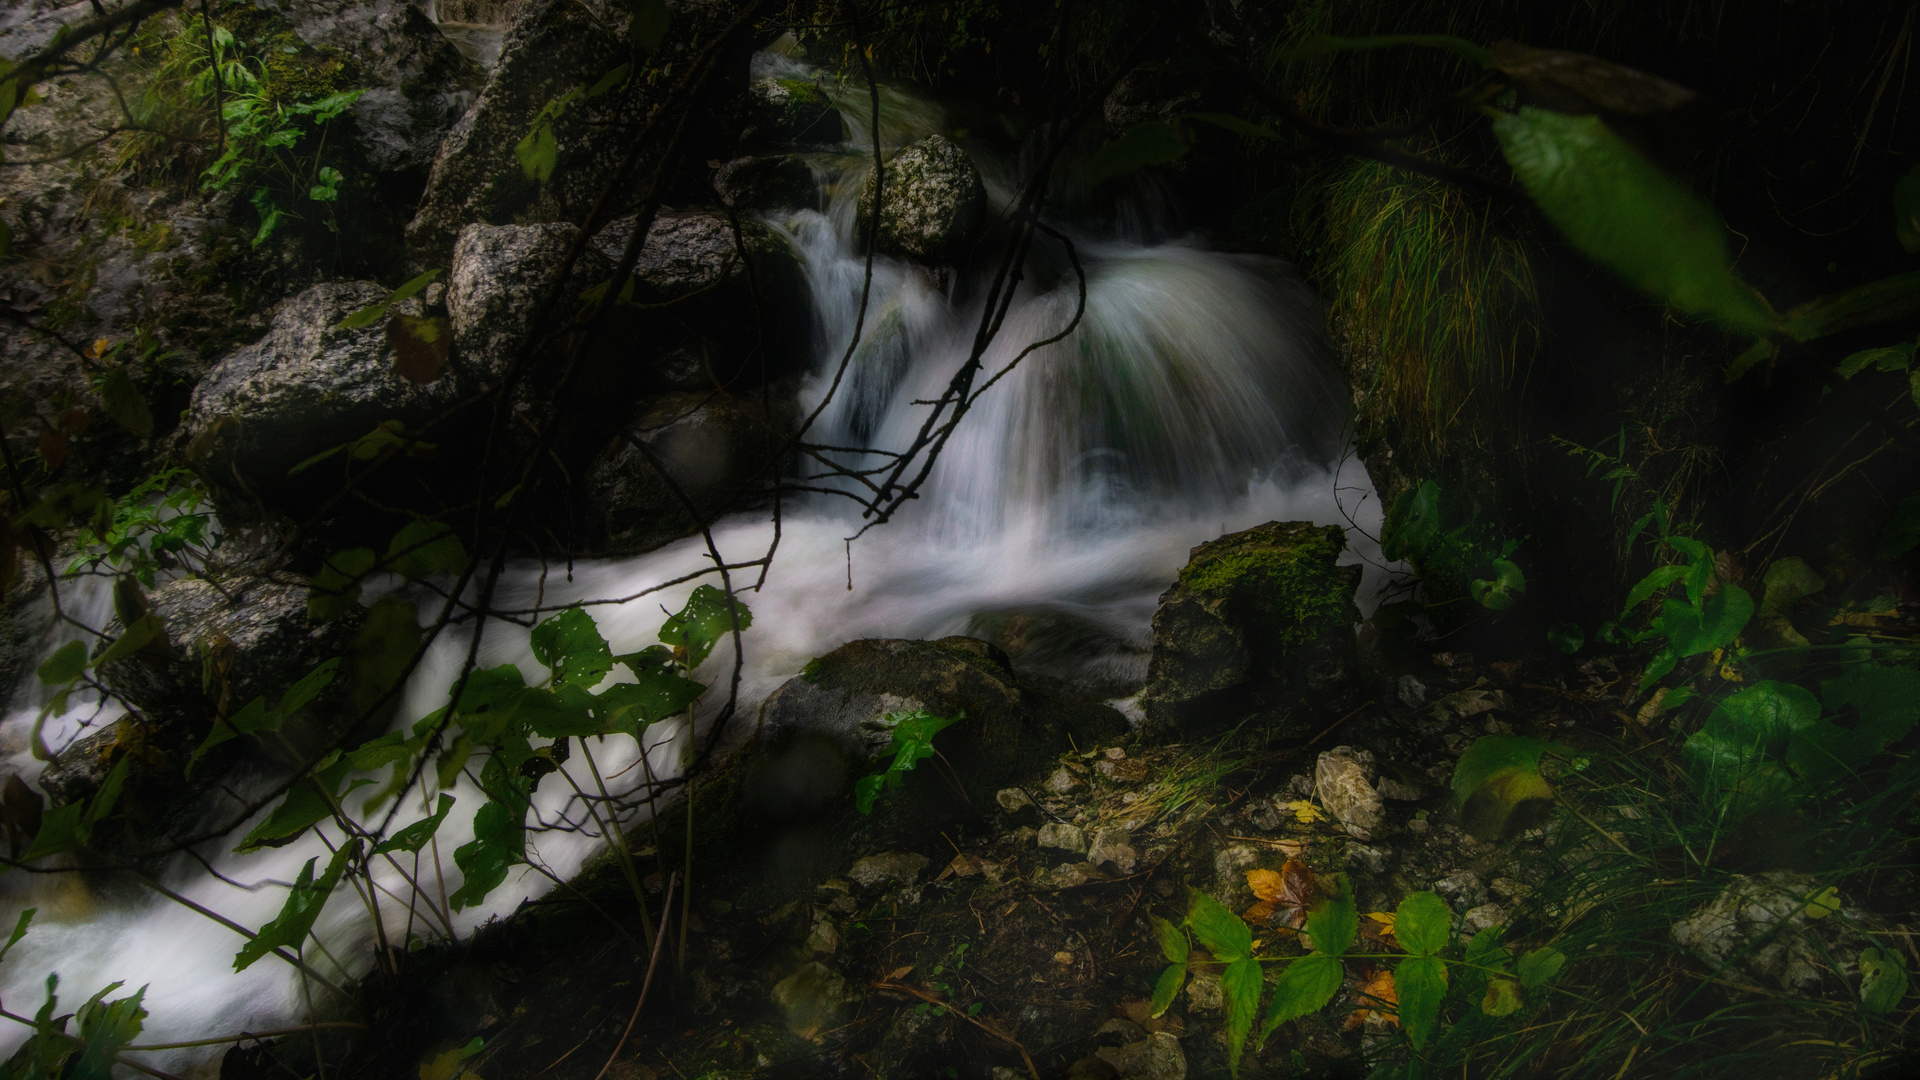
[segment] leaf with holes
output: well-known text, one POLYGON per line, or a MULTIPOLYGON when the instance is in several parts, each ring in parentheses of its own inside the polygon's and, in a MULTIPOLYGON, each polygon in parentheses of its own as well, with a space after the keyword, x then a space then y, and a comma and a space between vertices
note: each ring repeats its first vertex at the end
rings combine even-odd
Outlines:
POLYGON ((1860 998, 1863 1006, 1872 1012, 1886 1014, 1896 1008, 1906 995, 1909 982, 1904 956, 1895 949, 1870 947, 1861 952, 1858 961, 1861 978, 1860 998))
POLYGON ((555 685, 571 683, 590 688, 600 682, 612 669, 614 662, 610 647, 598 631, 595 621, 584 609, 576 606, 567 609, 542 621, 532 632, 531 644, 535 658, 550 669, 555 685))
POLYGON ((372 854, 384 854, 395 851, 418 852, 431 840, 455 803, 454 797, 443 792, 439 796, 435 812, 430 816, 399 829, 372 849, 372 854))
POLYGON ((670 646, 685 650, 685 663, 689 671, 699 666, 708 656, 718 642, 737 629, 743 631, 752 625, 752 615, 746 605, 736 597, 730 603, 726 592, 708 585, 701 585, 692 592, 685 606, 666 621, 659 632, 659 640, 670 646))

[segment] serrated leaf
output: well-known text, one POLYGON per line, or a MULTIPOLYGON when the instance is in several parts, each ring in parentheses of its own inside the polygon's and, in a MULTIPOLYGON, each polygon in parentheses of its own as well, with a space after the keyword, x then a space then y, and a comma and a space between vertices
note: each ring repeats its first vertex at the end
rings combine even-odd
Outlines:
POLYGON ((1317 953, 1294 961, 1287 965, 1275 985, 1273 998, 1261 1032, 1263 1040, 1281 1025, 1289 1021, 1318 1011, 1330 1003, 1344 981, 1344 969, 1338 957, 1317 953))
POLYGON ((1772 333, 1777 321, 1766 305, 1732 272, 1725 230, 1714 212, 1696 196, 1669 179, 1595 115, 1575 116, 1524 106, 1516 113, 1499 115, 1492 123, 1505 155, 1524 189, 1561 233, 1584 254, 1683 311, 1717 321, 1732 329, 1760 337, 1772 333))
POLYGON ((76 1011, 75 1018, 79 1030, 80 1053, 71 1066, 71 1080, 111 1080, 119 1053, 140 1034, 148 1014, 143 1005, 145 986, 129 997, 106 1002, 101 999, 122 984, 116 982, 96 995, 76 1011))
POLYGON ((1183 964, 1188 960, 1190 947, 1186 934, 1176 925, 1165 919, 1154 915, 1152 922, 1157 940, 1166 959, 1175 964, 1183 964))
POLYGON ((266 925, 235 954, 234 971, 241 971, 277 948, 284 948, 297 954, 318 915, 340 879, 350 859, 360 849, 360 841, 356 838, 335 851, 320 879, 315 882, 313 872, 317 859, 309 859, 300 872, 278 916, 266 925))
POLYGON ((1393 981, 1398 1001, 1400 1025, 1416 1048, 1423 1047, 1438 1020, 1447 985, 1446 963, 1436 956, 1416 956, 1399 962, 1393 970, 1393 981))
POLYGON ((386 854, 394 851, 419 852, 431 839, 447 816, 455 801, 454 797, 443 792, 439 796, 435 812, 428 817, 397 830, 386 839, 372 849, 372 854, 386 854))
POLYGON ((1407 952, 1417 955, 1437 953, 1445 946, 1451 934, 1452 913, 1443 899, 1436 893, 1428 891, 1410 893, 1397 908, 1394 921, 1395 938, 1407 952))
POLYGON ((1249 957, 1252 953, 1251 930, 1235 914, 1209 895, 1196 889, 1191 891, 1187 923, 1200 943, 1218 960, 1229 962, 1249 957))
POLYGON ((1170 1008, 1172 1003, 1184 985, 1187 975, 1187 966, 1183 961, 1167 967, 1157 979, 1150 1005, 1151 1015, 1156 1018, 1161 1016, 1170 1008))
POLYGON ((1563 953, 1549 946, 1532 949, 1520 957, 1515 968, 1515 973, 1523 987, 1532 988, 1548 984, 1557 978, 1567 959, 1563 953))
POLYGON ((1229 1070, 1237 1075, 1238 1065, 1259 1010, 1259 1001, 1263 985, 1262 965, 1258 961, 1249 957, 1236 960, 1228 965, 1222 976, 1222 985, 1226 1014, 1229 1070))
POLYGON ((1331 956, 1343 954, 1351 947, 1358 934, 1358 914, 1355 902, 1342 876, 1336 876, 1340 890, 1339 895, 1322 899, 1309 908, 1306 920, 1306 929, 1312 939, 1313 953, 1331 956))
POLYGON ((129 433, 143 439, 150 437, 153 431, 154 420, 147 402, 125 366, 110 369, 100 383, 99 392, 106 414, 129 433))
POLYGON ((1863 1007, 1873 1012, 1883 1014, 1893 1011, 1905 997, 1908 989, 1908 977, 1904 957, 1896 950, 1870 946, 1861 952, 1857 963, 1862 976, 1860 996, 1863 1007))
POLYGON ((542 621, 532 632, 531 645, 535 658, 550 669, 555 685, 571 683, 590 689, 611 671, 614 663, 610 648, 599 632, 593 619, 583 608, 571 607, 542 621))

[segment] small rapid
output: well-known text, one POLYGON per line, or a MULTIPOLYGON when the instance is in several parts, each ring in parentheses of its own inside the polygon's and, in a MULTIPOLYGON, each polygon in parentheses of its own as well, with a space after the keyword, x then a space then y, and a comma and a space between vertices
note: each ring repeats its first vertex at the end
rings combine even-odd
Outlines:
MULTIPOLYGON (((1348 404, 1322 331, 1319 300, 1280 262, 1210 250, 1196 237, 1146 245, 1090 224, 1059 221, 1086 273, 1086 310, 1073 334, 1026 357, 982 397, 937 461, 920 500, 849 544, 866 523, 852 500, 824 494, 787 497, 765 584, 742 595, 751 609, 738 731, 749 731, 760 701, 812 659, 851 639, 980 633, 1010 615, 1046 615, 1073 628, 1072 648, 1037 644, 1016 661, 1035 674, 1095 696, 1130 694, 1144 678, 1154 604, 1196 543, 1277 518, 1349 526, 1350 560, 1369 560, 1363 603, 1376 586, 1378 505, 1358 464, 1342 465, 1348 404)), ((112 981, 147 989, 145 1042, 182 1041, 302 1023, 314 994, 293 968, 270 957, 237 974, 231 965, 242 938, 203 916, 110 875, 13 873, 0 877, 0 930, 27 906, 39 909, 32 930, 0 967, 0 995, 10 1012, 34 1013, 56 971, 64 1013, 112 981)), ((823 445, 904 449, 971 348, 986 289, 985 271, 946 276, 884 256, 876 261, 861 342, 810 438, 823 445)), ((486 798, 463 779, 447 790, 459 801, 439 834, 440 874, 429 856, 409 868, 377 865, 372 900, 341 888, 325 907, 303 956, 317 968, 355 978, 372 969, 376 941, 459 936, 552 887, 546 876, 521 866, 483 904, 436 921, 437 894, 410 909, 410 878, 452 891, 459 881, 449 853, 473 836, 472 812, 486 798)), ((865 88, 843 95, 852 135, 845 154, 820 156, 824 210, 796 209, 766 219, 801 255, 815 307, 815 366, 800 392, 805 413, 821 405, 854 330, 866 268, 853 218, 864 170, 865 88)), ((341 838, 329 824, 286 846, 238 856, 222 841, 173 858, 159 878, 184 897, 251 928, 273 919, 306 861, 324 862, 341 838)), ((531 564, 511 567, 495 603, 550 612, 572 603, 635 595, 711 565, 704 539, 692 537, 639 557, 579 563, 568 576, 531 564)), ((1060 245, 1043 245, 983 363, 989 375, 1074 320, 1080 286, 1060 245)), ((678 609, 696 583, 689 582, 632 600, 588 609, 617 654, 654 644, 664 609, 678 609)), ((409 724, 442 705, 471 643, 470 630, 444 634, 406 691, 399 721, 409 724)), ((898 145, 947 126, 938 106, 889 90, 882 105, 883 143, 898 145)), ((43 701, 27 686, 0 727, 6 764, 30 780, 40 772, 28 742, 43 701)), ((718 521, 712 537, 727 560, 756 559, 775 544, 775 525, 763 512, 718 521)), ((535 830, 528 850, 555 877, 573 875, 602 842, 579 832, 535 830)), ((483 631, 480 665, 517 664, 532 683, 544 678, 523 629, 496 621, 483 631)), ((48 719, 44 734, 55 749, 115 718, 96 703, 77 703, 48 719)), ((644 774, 630 740, 613 738, 597 754, 600 770, 628 789, 644 774)), ((660 776, 675 772, 688 732, 665 723, 649 730, 649 767, 660 776)), ((168 1071, 212 1076, 221 1047, 158 1052, 142 1058, 168 1071)), ((1012 163, 968 142, 983 168, 996 217, 1011 200, 1012 163)), ((534 817, 550 823, 578 806, 566 777, 549 777, 534 797, 534 817)), ((69 613, 104 626, 112 604, 92 578, 66 593, 69 613)), ((730 650, 719 649, 697 674, 710 687, 700 719, 712 717, 732 673, 730 650)), ((396 826, 422 817, 437 791, 414 791, 396 826)), ((235 796, 268 789, 272 776, 235 780, 235 796)), ((800 71, 796 61, 762 54, 758 70, 800 71)), ((12 1052, 28 1032, 0 1027, 0 1056, 12 1052)), ((594 784, 577 756, 563 767, 576 785, 594 784)))

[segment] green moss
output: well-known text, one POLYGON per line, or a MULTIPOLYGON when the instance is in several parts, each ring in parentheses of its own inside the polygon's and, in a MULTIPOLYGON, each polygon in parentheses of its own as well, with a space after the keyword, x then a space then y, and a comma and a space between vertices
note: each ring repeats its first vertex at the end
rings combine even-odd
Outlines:
POLYGON ((823 678, 824 670, 822 663, 818 657, 809 661, 801 671, 800 678, 811 684, 819 684, 823 678))
POLYGON ((1333 571, 1345 539, 1338 526, 1321 528, 1301 527, 1280 538, 1257 530, 1219 541, 1180 572, 1180 585, 1194 592, 1224 593, 1231 599, 1245 599, 1256 603, 1279 644, 1291 647, 1311 640, 1326 620, 1344 621, 1347 612, 1349 583, 1333 571))

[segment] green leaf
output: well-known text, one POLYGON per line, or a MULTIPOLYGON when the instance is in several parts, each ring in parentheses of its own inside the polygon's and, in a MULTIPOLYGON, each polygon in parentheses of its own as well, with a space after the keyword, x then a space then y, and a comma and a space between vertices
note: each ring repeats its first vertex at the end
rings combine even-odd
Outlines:
POLYGON ((307 599, 308 617, 314 621, 324 621, 340 616, 351 610, 358 602, 362 578, 373 570, 376 560, 373 550, 366 548, 351 548, 329 555, 313 578, 307 599))
POLYGON ((622 64, 603 74, 582 96, 582 100, 590 100, 598 98, 626 81, 631 65, 622 64))
POLYGON ((591 706, 606 733, 622 732, 637 737, 642 729, 649 724, 681 714, 706 691, 705 685, 666 670, 650 669, 634 683, 615 683, 593 697, 591 706))
POLYGON ((1549 644, 1564 655, 1574 655, 1583 648, 1586 640, 1584 633, 1577 624, 1569 622, 1556 624, 1547 630, 1546 637, 1549 644))
POLYGON ((46 811, 39 829, 25 853, 19 857, 22 862, 32 862, 41 858, 73 851, 84 845, 82 818, 86 808, 82 803, 72 803, 46 811))
MULTIPOLYGON (((284 846, 313 825, 331 816, 340 797, 339 787, 350 767, 350 763, 331 754, 309 774, 291 785, 285 797, 263 821, 248 833, 234 851, 244 853, 266 847, 284 846)), ((369 780, 357 780, 348 790, 373 783, 369 780)))
POLYGON ((1651 598, 1686 576, 1688 569, 1685 565, 1674 564, 1659 567, 1635 584, 1631 590, 1621 610, 1623 619, 1643 602, 1651 598))
POLYGON ((1548 946, 1534 949, 1524 954, 1517 963, 1515 972, 1522 986, 1530 988, 1546 985, 1555 979, 1566 962, 1566 956, 1558 950, 1548 946))
POLYGON ((1488 980, 1487 987, 1481 1003, 1481 1009, 1487 1015, 1497 1017, 1509 1015, 1521 1008, 1523 1004, 1520 984, 1512 978, 1504 975, 1495 975, 1488 980))
POLYGON ((309 859, 300 872, 278 916, 264 926, 236 953, 233 970, 241 971, 277 948, 285 948, 297 955, 321 910, 337 885, 352 856, 359 851, 360 841, 356 838, 335 851, 323 875, 317 882, 313 876, 316 859, 309 859))
POLYGON ((1314 954, 1337 956, 1346 952, 1352 945, 1358 933, 1358 913, 1354 900, 1342 877, 1339 895, 1319 900, 1309 908, 1305 926, 1312 939, 1314 954))
POLYGON ((1790 735, 1815 723, 1820 718, 1821 706, 1812 693, 1795 684, 1768 680, 1757 683, 1720 701, 1702 730, 1723 733, 1744 743, 1759 745, 1765 753, 1774 754, 1783 750, 1790 735))
POLYGON ((1638 686, 1637 694, 1645 694, 1652 685, 1672 671, 1677 665, 1680 658, 1669 648, 1664 648, 1650 659, 1638 686))
POLYGON ((1157 1018, 1165 1013, 1185 983, 1188 969, 1184 961, 1173 964, 1164 970, 1157 979, 1151 1001, 1151 1015, 1157 1018))
POLYGON ((1394 969, 1393 978, 1398 1004, 1400 1025, 1416 1048, 1423 1047, 1438 1020, 1447 985, 1446 963, 1436 956, 1415 956, 1399 962, 1394 969))
POLYGON ((1734 330, 1757 336, 1772 334, 1777 321, 1766 305, 1734 275, 1730 264, 1726 234, 1716 214, 1704 202, 1668 178, 1594 115, 1577 116, 1524 106, 1517 113, 1497 115, 1492 125, 1517 179, 1552 223, 1584 254, 1683 311, 1715 320, 1734 330))
POLYGON ((1288 62, 1298 62, 1342 51, 1367 50, 1408 45, 1439 48, 1451 51, 1479 66, 1485 67, 1493 64, 1493 54, 1487 49, 1461 38, 1444 35, 1388 35, 1347 38, 1318 34, 1307 38, 1286 52, 1288 62))
POLYGON ((1754 604, 1750 594, 1738 586, 1726 583, 1698 608, 1670 599, 1663 602, 1662 614, 1655 628, 1667 637, 1667 649, 1680 658, 1706 653, 1730 645, 1745 628, 1754 613, 1754 604))
POLYGON ((1788 332, 1797 341, 1805 342, 1858 327, 1901 319, 1920 307, 1920 270, 1871 281, 1836 294, 1816 298, 1789 311, 1786 320, 1788 332))
POLYGON ((372 854, 378 855, 398 851, 417 853, 425 846, 438 830, 455 801, 454 797, 443 792, 439 796, 436 810, 431 816, 399 829, 372 849, 372 854))
POLYGON ((686 649, 686 665, 689 671, 700 666, 711 652, 715 644, 732 633, 736 616, 739 630, 744 631, 751 626, 752 618, 747 606, 737 598, 732 601, 730 614, 727 593, 708 585, 701 585, 694 590, 685 606, 663 624, 658 637, 663 643, 686 649))
POLYGON ((629 36, 634 44, 649 52, 657 51, 665 37, 670 21, 670 16, 665 0, 634 0, 629 26, 629 36))
POLYGON ((37 908, 26 908, 19 915, 14 928, 4 945, 0 947, 0 962, 4 961, 5 957, 18 942, 23 939, 33 918, 37 912, 37 908))
POLYGON ((369 709, 394 687, 407 671, 424 635, 415 604, 398 596, 383 597, 371 606, 349 649, 350 704, 357 713, 369 709))
POLYGON ((856 809, 861 815, 870 815, 874 805, 882 791, 887 774, 883 772, 861 777, 856 780, 854 789, 856 809))
POLYGON ((1904 958, 1897 950, 1870 946, 1861 952, 1858 963, 1862 978, 1860 996, 1863 1007, 1873 1012, 1883 1014, 1891 1012, 1905 998, 1908 987, 1908 978, 1904 958))
POLYGON ((1836 367, 1836 373, 1843 378, 1850 379, 1871 365, 1881 372, 1904 371, 1908 369, 1914 350, 1912 344, 1858 351, 1844 358, 1836 367))
POLYGON ((1191 893, 1187 924, 1201 943, 1216 959, 1226 962, 1247 958, 1252 955, 1252 939, 1250 929, 1245 922, 1219 902, 1204 892, 1194 889, 1191 893))
POLYGON ((880 722, 892 730, 892 740, 889 751, 894 755, 888 771, 895 772, 913 769, 918 761, 931 757, 935 752, 932 741, 934 735, 961 719, 964 714, 951 718, 938 717, 923 710, 885 714, 880 722))
POLYGON ((413 579, 425 578, 437 573, 449 571, 457 572, 466 565, 467 557, 464 547, 450 526, 443 522, 431 521, 417 521, 404 526, 391 541, 384 560, 385 565, 394 572, 413 579))
POLYGON ((1842 677, 1822 683, 1822 698, 1828 711, 1839 714, 1851 711, 1853 724, 1847 728, 1823 719, 1793 730, 1787 734, 1785 760, 1807 790, 1815 791, 1854 776, 1889 745, 1904 739, 1920 719, 1920 673, 1910 668, 1862 664, 1850 667, 1842 677))
POLYGON ((1152 922, 1156 937, 1164 955, 1171 963, 1182 964, 1189 960, 1190 946, 1187 936, 1179 927, 1167 920, 1154 915, 1152 922))
POLYGON ((475 817, 475 839, 455 850, 454 860, 464 876, 461 887, 448 898, 449 906, 456 911, 481 903, 487 895, 506 880, 510 867, 524 860, 524 805, 508 806, 496 800, 490 800, 481 806, 475 817))
POLYGON ((1395 939, 1407 952, 1417 955, 1434 954, 1444 948, 1451 934, 1452 913, 1443 899, 1434 892, 1422 891, 1409 894, 1398 906, 1393 926, 1395 939))
POLYGON ((83 840, 90 838, 95 826, 110 815, 123 792, 133 761, 132 755, 124 755, 116 763, 88 803, 79 825, 79 834, 83 840))
POLYGON ((1520 567, 1508 559, 1497 558, 1491 561, 1496 576, 1492 579, 1475 579, 1470 584, 1470 593, 1475 601, 1492 610, 1503 610, 1511 607, 1519 594, 1526 592, 1526 580, 1520 567))
POLYGON ((147 403, 125 365, 110 369, 100 382, 99 393, 105 410, 109 417, 130 433, 142 439, 150 437, 153 431, 154 419, 147 403))
POLYGON ((590 688, 599 683, 612 669, 614 662, 609 645, 601 636, 593 619, 584 609, 574 606, 544 620, 532 632, 532 650, 536 659, 551 670, 554 685, 575 684, 583 688, 590 688))
POLYGON ((1434 548, 1442 534, 1442 514, 1440 489, 1435 481, 1425 480, 1416 488, 1410 488, 1397 497, 1387 513, 1382 536, 1382 552, 1386 558, 1395 560, 1410 559, 1417 560, 1434 548))
POLYGON ((1920 166, 1916 166, 1905 174, 1895 186, 1893 200, 1896 239, 1908 253, 1920 252, 1920 166))
MULTIPOLYGON (((418 294, 439 277, 445 271, 436 268, 422 273, 411 279, 391 292, 386 299, 386 304, 397 304, 418 294)), ((374 318, 358 325, 370 325, 378 319, 374 318)))
POLYGON ((1273 998, 1260 1034, 1263 1040, 1281 1025, 1289 1021, 1318 1011, 1330 1002, 1343 984, 1344 970, 1341 961, 1335 956, 1316 953, 1289 963, 1276 982, 1273 998))
POLYGON ((1503 968, 1511 959, 1511 953, 1501 943, 1505 930, 1504 926, 1494 925, 1480 931, 1468 942, 1465 957, 1466 964, 1497 968, 1503 968))
POLYGON ((514 719, 533 735, 552 739, 593 736, 603 733, 604 723, 594 712, 593 705, 595 698, 576 684, 566 684, 550 690, 531 688, 522 692, 514 708, 514 719))
POLYGON ((78 640, 66 643, 38 667, 37 674, 43 685, 52 686, 70 682, 84 673, 88 662, 87 648, 78 640))
POLYGON ((1263 970, 1259 961, 1249 957, 1232 961, 1221 976, 1227 1023, 1228 1058, 1230 1071, 1237 1075, 1238 1065, 1259 1010, 1259 1001, 1263 986, 1263 970))
POLYGON ((1094 154, 1088 165, 1085 176, 1087 185, 1093 188, 1111 179, 1136 172, 1145 167, 1170 163, 1182 157, 1189 148, 1185 133, 1175 124, 1163 121, 1146 121, 1133 126, 1118 140, 1103 147, 1094 154))
POLYGON ((340 171, 331 167, 323 167, 316 172, 316 183, 310 187, 309 198, 313 201, 329 202, 337 201, 339 194, 339 186, 345 178, 340 171))
POLYGON ((94 666, 98 668, 133 655, 146 648, 155 641, 166 642, 164 626, 159 616, 150 614, 141 617, 129 624, 123 634, 98 655, 94 660, 94 666))
POLYGON ((514 146, 514 153, 526 177, 543 185, 549 181, 557 163, 557 142, 549 119, 542 117, 521 141, 514 146))
POLYGON ((117 982, 100 991, 75 1013, 81 1043, 79 1055, 70 1068, 72 1080, 112 1080, 117 1055, 139 1035, 148 1014, 142 1004, 147 987, 143 987, 132 996, 109 1002, 100 1000, 123 984, 117 982))

